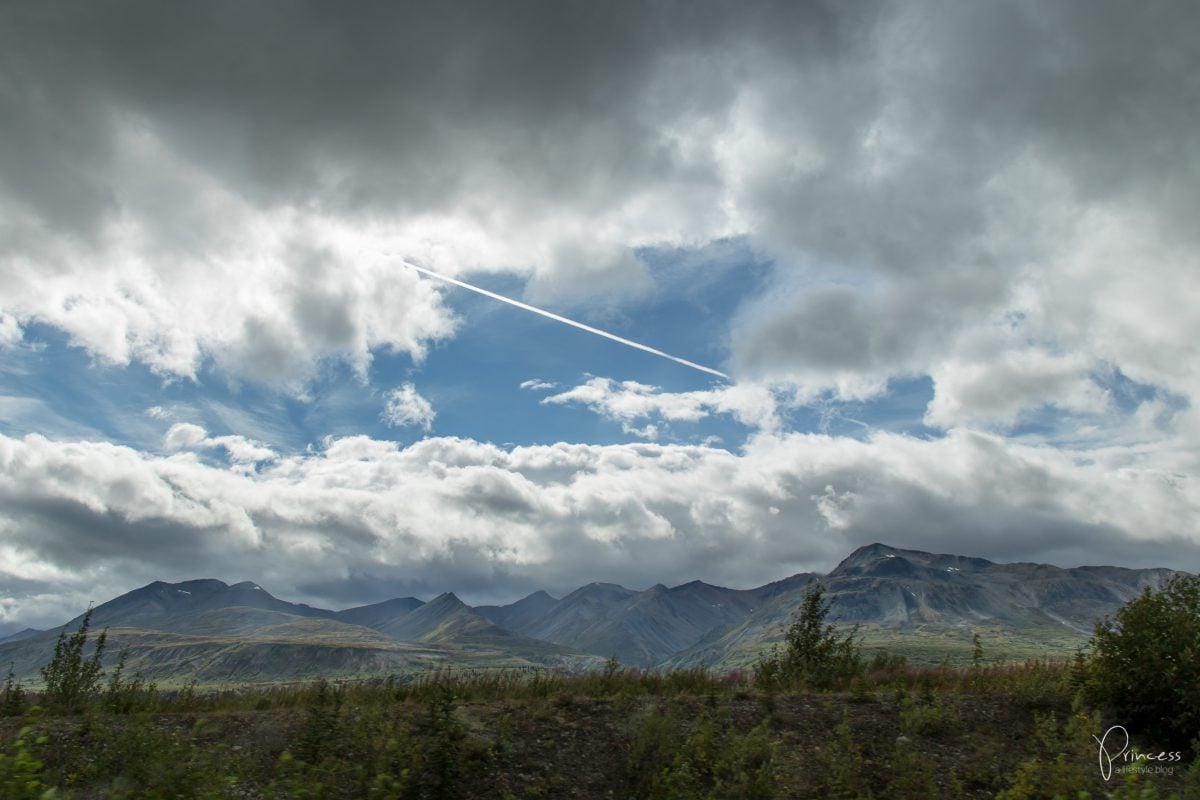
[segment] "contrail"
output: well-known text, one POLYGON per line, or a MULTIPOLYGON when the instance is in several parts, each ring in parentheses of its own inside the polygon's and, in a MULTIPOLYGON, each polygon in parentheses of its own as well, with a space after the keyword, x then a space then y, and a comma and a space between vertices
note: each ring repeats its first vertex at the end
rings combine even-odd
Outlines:
POLYGON ((646 345, 616 335, 554 313, 435 272, 415 265, 401 259, 401 264, 420 273, 475 292, 491 298, 540 315, 559 322, 680 364, 730 381, 731 377, 715 369, 698 364, 646 345))

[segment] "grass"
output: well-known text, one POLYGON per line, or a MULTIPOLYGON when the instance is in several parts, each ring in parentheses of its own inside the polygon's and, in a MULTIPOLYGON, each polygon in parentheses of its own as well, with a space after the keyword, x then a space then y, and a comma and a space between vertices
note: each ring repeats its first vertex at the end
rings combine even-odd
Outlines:
MULTIPOLYGON (((764 692, 745 674, 695 670, 652 672, 618 667, 576 675, 552 670, 449 670, 385 679, 248 687, 219 691, 138 689, 117 714, 101 695, 81 714, 51 717, 36 710, 37 693, 26 693, 18 714, 0 719, 0 784, 11 797, 41 797, 52 787, 60 798, 401 798, 729 798, 842 797, 911 798, 1037 798, 1043 782, 1097 799, 1127 788, 1100 780, 1091 736, 1103 721, 1075 704, 1069 668, 1061 663, 1039 662, 971 668, 902 664, 894 659, 861 676, 846 692, 764 692)), ((1186 779, 1183 764, 1171 775, 1143 779, 1136 792, 1152 789, 1158 797, 1200 789, 1200 766, 1186 779)))

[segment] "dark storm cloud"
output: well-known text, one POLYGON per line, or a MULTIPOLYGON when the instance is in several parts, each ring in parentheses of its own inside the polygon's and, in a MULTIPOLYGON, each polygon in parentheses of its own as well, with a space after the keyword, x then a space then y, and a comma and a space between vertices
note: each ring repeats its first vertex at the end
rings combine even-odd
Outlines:
MULTIPOLYGON (((335 207, 437 208, 468 190, 482 161, 506 172, 521 191, 550 207, 567 195, 574 202, 601 204, 673 166, 640 108, 658 65, 681 49, 715 61, 727 60, 729 52, 797 46, 797 54, 839 48, 839 21, 818 5, 740 12, 719 4, 467 3, 369 3, 337 8, 321 3, 83 4, 50 3, 8 8, 3 44, 4 103, 10 125, 4 170, 15 192, 48 218, 81 227, 114 206, 104 170, 116 124, 127 118, 159 128, 175 146, 261 203, 304 200, 335 207)), ((733 76, 709 75, 678 98, 664 92, 653 99, 666 103, 720 107, 727 102, 733 76)))
MULTIPOLYGON (((1192 32, 1198 16, 1195 6, 1165 3, 1146 10, 1108 3, 909 3, 876 28, 866 62, 843 63, 817 79, 799 78, 798 84, 824 99, 822 119, 812 122, 813 107, 802 102, 779 105, 770 124, 807 136, 813 156, 808 167, 782 177, 765 168, 752 192, 764 208, 759 237, 800 255, 807 288, 789 276, 772 289, 784 295, 752 306, 734 333, 733 359, 749 373, 820 381, 823 367, 878 377, 908 370, 923 371, 975 324, 1004 312, 1033 269, 1052 276, 1086 214, 1100 210, 1149 215, 1155 225, 1136 267, 1145 271, 1149 282, 1178 280, 1177 267, 1156 256, 1196 242, 1189 210, 1200 201, 1200 175, 1194 154, 1200 141, 1200 51, 1192 32), (845 285, 835 291, 819 286, 830 274, 845 285), (840 91, 855 93, 852 102, 837 102, 840 91)), ((1051 338, 1104 320, 1104 310, 1072 311, 1059 323, 1028 335, 1051 338)), ((1038 299, 1051 306, 1073 288, 1040 286, 1038 299)), ((1107 277, 1097 271, 1091 282, 1103 288, 1107 277)))
MULTIPOLYGON (((1156 279, 1173 280, 1177 268, 1154 262, 1157 252, 1195 243, 1189 216, 1200 200, 1198 47, 1191 33, 1200 11, 1187 3, 942 3, 369 3, 337 8, 322 3, 78 4, 52 2, 9 7, 0 34, 0 103, 6 123, 0 156, 10 249, 47 270, 85 271, 44 239, 47 227, 90 238, 113 235, 103 222, 138 222, 141 246, 220 261, 229 220, 280 209, 355 230, 368 222, 399 230, 397 246, 459 266, 532 272, 531 293, 588 295, 646 290, 651 284, 632 249, 655 242, 698 244, 742 233, 779 260, 772 299, 749 305, 732 330, 732 364, 747 375, 828 385, 854 376, 878 385, 893 373, 929 373, 967 333, 1006 310, 1028 288, 1052 304, 1068 289, 1058 265, 1089 212, 1121 214, 1148 238, 1144 268, 1156 279), (224 200, 189 205, 197 174, 229 195, 224 200), (160 187, 146 185, 158 158, 183 176, 160 187)), ((109 291, 98 300, 128 321, 132 354, 103 339, 87 320, 37 298, 45 276, 10 269, 5 277, 18 315, 66 326, 77 342, 117 360, 142 357, 164 372, 183 372, 207 351, 223 353, 223 365, 251 375, 274 363, 281 383, 329 352, 366 360, 361 307, 348 309, 338 280, 315 294, 298 293, 270 319, 247 312, 218 330, 172 329, 164 309, 150 326, 109 291), (321 342, 295 341, 297 331, 315 331, 321 342), (159 339, 184 343, 165 358, 159 339)), ((1113 321, 1108 314, 1076 308, 1060 322, 1026 335, 1069 350, 1088 345, 1081 330, 1113 321)), ((165 309, 181 301, 170 259, 155 259, 165 309)), ((389 329, 371 343, 420 348, 431 325, 417 325, 410 342, 389 329)), ((1146 333, 1136 352, 1100 348, 1096 360, 1131 361, 1160 342, 1146 333)), ((288 264, 322 245, 303 237, 277 257, 288 264)), ((229 247, 254 250, 260 242, 237 239, 229 247)))
POLYGON ((190 376, 208 355, 230 373, 296 389, 324 356, 344 355, 361 368, 378 345, 422 355, 427 342, 449 332, 445 311, 427 296, 372 326, 381 313, 354 294, 384 295, 397 281, 386 266, 364 267, 364 255, 387 249, 460 266, 533 271, 532 294, 623 294, 650 286, 632 249, 661 239, 706 242, 732 230, 721 202, 726 180, 717 161, 688 142, 693 119, 721 122, 755 74, 820 64, 861 47, 869 7, 836 13, 820 3, 738 8, 718 3, 366 3, 347 8, 318 3, 84 4, 50 2, 4 8, 0 28, 0 207, 5 250, 0 253, 0 301, 19 323, 41 321, 66 329, 73 342, 117 364, 141 359, 158 372, 190 376), (316 293, 298 290, 289 278, 313 257, 331 260, 339 276, 316 293), (226 303, 221 284, 231 279, 250 283, 244 293, 279 297, 277 307, 260 309, 226 303), (357 281, 346 265, 371 272, 357 281))

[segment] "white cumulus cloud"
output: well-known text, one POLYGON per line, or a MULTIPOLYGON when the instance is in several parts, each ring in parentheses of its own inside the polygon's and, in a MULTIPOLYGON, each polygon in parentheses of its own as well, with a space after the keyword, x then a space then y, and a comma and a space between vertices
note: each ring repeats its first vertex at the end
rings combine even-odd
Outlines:
MULTIPOLYGON (((316 451, 280 456, 251 470, 202 461, 186 451, 160 457, 98 442, 55 442, 33 434, 19 439, 0 436, 0 581, 13 587, 5 621, 48 624, 62 621, 45 611, 115 594, 152 580, 210 576, 254 580, 284 596, 334 605, 456 590, 478 601, 519 597, 537 587, 562 592, 594 580, 612 580, 636 587, 703 579, 734 586, 757 585, 795 572, 829 568, 855 546, 873 541, 1001 559, 1200 568, 1183 554, 1197 552, 1200 499, 1194 452, 1158 455, 1134 448, 1078 452, 1014 444, 996 436, 957 430, 939 441, 877 433, 862 441, 818 435, 764 434, 752 439, 741 453, 695 446, 647 444, 529 446, 508 450, 466 439, 428 438, 407 447, 359 436, 332 440, 316 451), (49 592, 60 599, 49 606, 37 598, 49 592)), ((194 431, 176 437, 193 442, 194 431)))
POLYGON ((774 431, 779 425, 776 397, 768 386, 749 383, 740 383, 714 389, 685 392, 664 392, 658 387, 631 381, 616 381, 610 378, 594 377, 582 384, 542 399, 543 404, 578 404, 624 425, 627 432, 653 439, 660 433, 656 425, 648 425, 641 429, 634 427, 634 423, 641 420, 696 422, 714 414, 727 414, 755 430, 774 431))
POLYGON ((386 424, 393 427, 420 426, 427 432, 431 431, 433 422, 437 415, 429 401, 418 393, 413 383, 407 383, 388 392, 382 418, 386 424))

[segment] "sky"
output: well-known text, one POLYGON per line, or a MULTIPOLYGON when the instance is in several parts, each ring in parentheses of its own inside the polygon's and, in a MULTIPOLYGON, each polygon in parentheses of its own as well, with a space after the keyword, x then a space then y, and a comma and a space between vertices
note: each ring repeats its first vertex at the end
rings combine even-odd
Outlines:
POLYGON ((558 596, 590 581, 755 586, 802 571, 827 571, 856 547, 873 542, 1008 561, 1200 568, 1200 50, 1200 7, 1188 2, 719 2, 83 3, 49 1, 0 7, 0 632, 58 624, 84 608, 154 580, 253 580, 283 598, 336 608, 452 590, 469 603, 508 602, 541 588, 558 596), (729 375, 706 373, 440 281, 406 263, 483 288, 729 375))

